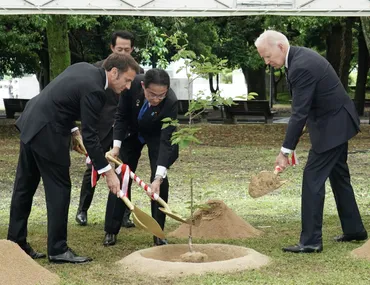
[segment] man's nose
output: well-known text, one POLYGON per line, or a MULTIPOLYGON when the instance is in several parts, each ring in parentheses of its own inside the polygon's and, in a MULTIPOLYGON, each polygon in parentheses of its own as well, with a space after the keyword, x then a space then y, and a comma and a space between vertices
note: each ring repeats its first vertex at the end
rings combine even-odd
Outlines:
POLYGON ((130 89, 131 85, 131 82, 127 82, 126 85, 126 89, 130 89))

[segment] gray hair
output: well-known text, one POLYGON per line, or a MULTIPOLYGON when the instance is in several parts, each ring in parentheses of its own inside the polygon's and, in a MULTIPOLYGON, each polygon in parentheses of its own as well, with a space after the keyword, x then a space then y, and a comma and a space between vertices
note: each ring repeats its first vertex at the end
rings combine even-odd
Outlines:
POLYGON ((263 45, 264 44, 268 44, 271 46, 277 45, 281 43, 282 44, 289 47, 289 42, 286 36, 280 32, 279 32, 272 30, 268 30, 264 32, 256 39, 255 44, 255 45, 257 48, 263 45))

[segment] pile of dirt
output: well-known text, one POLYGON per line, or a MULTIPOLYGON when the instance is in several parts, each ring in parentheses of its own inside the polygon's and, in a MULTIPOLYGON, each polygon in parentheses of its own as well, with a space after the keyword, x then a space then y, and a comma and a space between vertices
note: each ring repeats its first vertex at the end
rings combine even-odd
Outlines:
POLYGON ((362 245, 362 246, 358 248, 353 250, 351 253, 353 256, 366 259, 370 261, 370 240, 367 241, 367 242, 362 245))
POLYGON ((20 285, 18 284, 27 285, 46 285, 59 284, 60 282, 59 276, 52 273, 40 265, 25 253, 17 244, 7 240, 0 240, 0 283, 10 285, 20 285))
MULTIPOLYGON (((256 229, 233 212, 230 208, 226 206, 224 202, 219 200, 210 200, 206 203, 210 206, 208 210, 197 210, 194 214, 194 220, 195 224, 200 224, 197 227, 193 226, 192 231, 192 237, 196 238, 213 239, 233 239, 254 237, 259 236, 262 232, 256 229)), ((183 224, 178 228, 169 234, 169 236, 181 238, 189 236, 189 224, 183 224)))
POLYGON ((286 181, 281 181, 277 174, 272 173, 274 172, 266 171, 261 171, 259 174, 252 177, 248 188, 248 191, 251 197, 256 198, 257 198, 272 192, 282 186, 285 182, 286 181))

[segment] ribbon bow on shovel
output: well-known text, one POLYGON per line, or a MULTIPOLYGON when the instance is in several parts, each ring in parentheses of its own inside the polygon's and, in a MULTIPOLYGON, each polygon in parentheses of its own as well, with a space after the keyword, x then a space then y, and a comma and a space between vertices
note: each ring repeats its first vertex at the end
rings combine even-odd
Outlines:
POLYGON ((170 217, 180 222, 189 224, 192 222, 187 220, 186 220, 177 214, 173 213, 168 205, 157 193, 153 193, 149 185, 148 185, 141 180, 134 172, 129 169, 128 165, 123 164, 123 162, 118 159, 115 158, 108 154, 106 157, 108 160, 120 166, 116 169, 118 169, 124 165, 126 166, 126 173, 129 173, 129 175, 132 179, 134 181, 142 188, 146 191, 147 195, 153 200, 157 201, 162 207, 159 208, 161 211, 170 217))

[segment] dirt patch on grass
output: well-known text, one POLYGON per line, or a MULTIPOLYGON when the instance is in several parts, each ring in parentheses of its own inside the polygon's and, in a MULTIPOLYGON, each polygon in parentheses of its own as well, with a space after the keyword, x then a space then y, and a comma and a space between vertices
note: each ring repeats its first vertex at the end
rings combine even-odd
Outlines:
POLYGON ((354 249, 351 253, 351 255, 355 257, 362 258, 366 259, 370 261, 370 240, 369 240, 360 247, 356 249, 354 249))
POLYGON ((211 272, 218 273, 236 272, 260 268, 262 266, 266 265, 270 262, 270 258, 252 249, 244 247, 224 244, 193 244, 194 250, 208 256, 207 262, 200 263, 182 262, 180 256, 184 254, 188 251, 188 246, 184 244, 172 244, 164 246, 154 247, 137 251, 116 262, 123 267, 123 273, 128 271, 136 275, 146 275, 158 277, 174 278, 188 275, 203 274, 211 272))
POLYGON ((40 265, 34 260, 25 253, 17 244, 7 240, 0 240, 0 283, 8 285, 20 285, 18 284, 27 285, 46 285, 59 284, 60 280, 58 275, 52 273, 40 265))
MULTIPOLYGON (((234 239, 254 237, 258 236, 263 233, 255 228, 238 216, 221 200, 210 200, 206 203, 209 205, 209 209, 197 210, 194 214, 194 219, 195 223, 200 225, 192 228, 192 237, 196 238, 213 239, 234 239)), ((188 237, 189 233, 189 224, 183 224, 178 228, 169 234, 169 236, 181 238, 188 237)))

